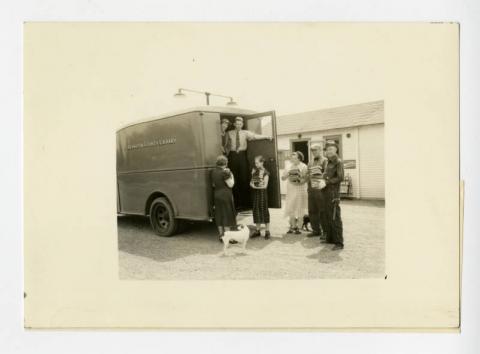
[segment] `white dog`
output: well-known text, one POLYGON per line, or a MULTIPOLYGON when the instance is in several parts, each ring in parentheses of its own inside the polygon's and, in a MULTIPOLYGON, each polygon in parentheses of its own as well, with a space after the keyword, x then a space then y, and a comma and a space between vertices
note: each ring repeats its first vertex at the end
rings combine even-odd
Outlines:
POLYGON ((230 240, 234 240, 238 242, 242 247, 243 251, 246 251, 246 245, 248 240, 250 236, 250 230, 247 226, 240 224, 238 227, 238 231, 225 231, 223 236, 221 238, 224 244, 224 250, 223 248, 224 255, 230 243, 230 240))

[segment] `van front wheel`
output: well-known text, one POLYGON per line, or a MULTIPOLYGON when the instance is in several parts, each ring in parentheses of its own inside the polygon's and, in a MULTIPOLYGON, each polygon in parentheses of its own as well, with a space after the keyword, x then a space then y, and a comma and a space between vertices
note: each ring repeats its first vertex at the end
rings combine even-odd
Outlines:
POLYGON ((157 235, 167 237, 172 236, 176 233, 178 226, 178 221, 174 217, 174 212, 172 206, 166 198, 161 197, 155 199, 152 203, 150 209, 150 219, 151 225, 154 231, 157 235))

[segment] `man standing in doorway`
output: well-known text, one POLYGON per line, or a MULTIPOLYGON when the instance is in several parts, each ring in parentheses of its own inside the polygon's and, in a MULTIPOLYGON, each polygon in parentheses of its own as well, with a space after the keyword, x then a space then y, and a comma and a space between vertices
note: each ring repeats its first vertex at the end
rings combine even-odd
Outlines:
POLYGON ((344 172, 343 163, 338 156, 338 145, 333 141, 327 141, 325 146, 326 152, 326 156, 328 160, 324 174, 326 186, 322 191, 324 195, 326 214, 326 240, 323 242, 332 243, 335 245, 332 250, 339 250, 344 248, 343 231, 343 226, 341 217, 340 200, 340 184, 344 177, 344 172))
POLYGON ((323 175, 325 171, 327 160, 323 155, 322 146, 318 144, 314 144, 311 148, 313 159, 309 162, 308 167, 308 211, 312 230, 313 231, 306 236, 311 237, 320 236, 320 239, 327 239, 324 231, 327 228, 326 223, 326 215, 324 195, 322 190, 326 185, 325 180, 323 175))
POLYGON ((229 167, 233 174, 235 179, 235 184, 233 188, 233 193, 235 205, 237 210, 245 210, 251 208, 250 193, 250 171, 248 166, 247 155, 248 141, 255 140, 272 139, 272 137, 265 136, 256 134, 247 130, 243 130, 244 121, 242 117, 239 116, 235 118, 234 125, 235 129, 229 131, 230 151, 228 155, 229 163, 229 167))

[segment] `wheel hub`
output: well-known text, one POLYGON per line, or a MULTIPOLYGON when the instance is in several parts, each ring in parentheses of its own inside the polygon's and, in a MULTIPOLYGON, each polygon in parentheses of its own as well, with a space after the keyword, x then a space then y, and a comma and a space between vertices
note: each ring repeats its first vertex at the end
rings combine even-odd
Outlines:
POLYGON ((157 210, 157 222, 158 226, 162 229, 167 229, 169 225, 169 214, 167 210, 160 206, 157 210))

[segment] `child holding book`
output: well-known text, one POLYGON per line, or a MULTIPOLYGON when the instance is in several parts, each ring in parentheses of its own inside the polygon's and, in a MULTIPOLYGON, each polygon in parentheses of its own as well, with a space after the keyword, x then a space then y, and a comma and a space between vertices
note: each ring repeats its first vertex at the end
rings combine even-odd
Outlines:
POLYGON ((252 171, 251 175, 252 175, 250 186, 253 190, 253 217, 256 228, 256 232, 250 237, 257 237, 261 235, 260 230, 261 224, 265 224, 265 240, 270 238, 269 224, 270 222, 270 217, 268 207, 268 195, 267 190, 269 178, 269 173, 264 166, 265 160, 263 156, 255 156, 255 166, 252 171))

